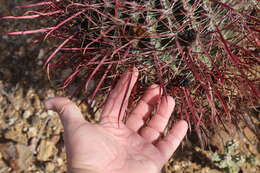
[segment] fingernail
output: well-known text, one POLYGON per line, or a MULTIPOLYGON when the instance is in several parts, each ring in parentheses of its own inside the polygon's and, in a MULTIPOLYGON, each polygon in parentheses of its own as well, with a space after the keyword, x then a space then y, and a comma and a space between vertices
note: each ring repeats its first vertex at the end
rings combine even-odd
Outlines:
POLYGON ((160 87, 159 85, 155 84, 154 84, 149 87, 152 89, 154 89, 160 87))
POLYGON ((45 108, 45 109, 49 110, 52 109, 52 105, 50 101, 50 100, 52 98, 48 99, 44 102, 45 108))

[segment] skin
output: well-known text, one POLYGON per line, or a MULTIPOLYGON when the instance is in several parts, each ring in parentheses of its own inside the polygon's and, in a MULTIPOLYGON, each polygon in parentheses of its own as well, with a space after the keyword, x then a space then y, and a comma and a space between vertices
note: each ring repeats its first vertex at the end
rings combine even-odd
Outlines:
POLYGON ((160 100, 160 88, 157 84, 149 87, 135 109, 130 114, 125 124, 122 122, 122 118, 126 111, 130 94, 133 87, 138 77, 138 70, 134 67, 132 70, 124 73, 110 94, 101 114, 102 119, 99 124, 91 124, 84 119, 79 108, 71 101, 66 98, 60 97, 51 98, 45 102, 46 108, 58 112, 62 123, 64 127, 64 137, 68 163, 68 171, 71 173, 144 173, 159 173, 161 169, 177 148, 184 137, 187 131, 188 126, 186 122, 182 120, 175 124, 166 136, 161 137, 165 127, 174 108, 175 102, 173 98, 169 96, 164 96, 160 100), (157 111, 147 124, 145 121, 153 112, 154 108, 157 108, 157 111))

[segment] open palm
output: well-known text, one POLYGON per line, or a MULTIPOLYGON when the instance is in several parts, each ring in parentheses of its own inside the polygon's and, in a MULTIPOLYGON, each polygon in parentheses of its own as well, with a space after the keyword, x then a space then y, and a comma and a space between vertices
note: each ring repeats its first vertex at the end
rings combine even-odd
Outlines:
POLYGON ((176 149, 185 135, 187 130, 187 123, 184 121, 177 122, 165 137, 161 138, 161 136, 172 112, 175 104, 173 98, 169 96, 165 96, 160 99, 160 87, 154 84, 147 90, 137 106, 130 114, 125 124, 121 121, 126 111, 129 96, 138 76, 138 72, 135 68, 130 72, 125 72, 111 93, 104 107, 102 114, 102 119, 100 124, 91 124, 85 121, 78 107, 68 99, 60 97, 49 99, 46 103, 47 109, 52 109, 58 112, 61 118, 65 130, 64 134, 68 163, 68 168, 70 172, 77 173, 151 173, 159 173, 164 164, 176 149), (156 106, 159 108, 147 123, 145 123, 147 118, 150 117, 156 106))

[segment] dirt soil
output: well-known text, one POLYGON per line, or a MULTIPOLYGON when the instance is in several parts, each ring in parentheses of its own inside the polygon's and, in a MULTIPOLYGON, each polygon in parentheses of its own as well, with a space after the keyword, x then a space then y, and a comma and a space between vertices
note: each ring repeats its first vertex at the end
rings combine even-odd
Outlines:
MULTIPOLYGON (((22 21, 13 22, 0 20, 0 104, 0 173, 17 173, 21 172, 30 173, 54 172, 59 173, 66 172, 66 164, 65 151, 62 134, 64 130, 56 113, 44 109, 43 103, 48 97, 52 97, 56 95, 63 95, 63 92, 51 87, 51 83, 47 80, 46 73, 43 71, 42 66, 44 59, 49 54, 48 47, 50 43, 46 42, 38 44, 32 44, 34 36, 8 36, 3 33, 10 31, 15 31, 20 28, 29 27, 38 27, 31 21, 22 21)), ((242 131, 238 131, 231 127, 229 130, 231 135, 229 135, 222 129, 216 129, 216 134, 209 138, 210 147, 206 149, 202 149, 199 145, 196 138, 191 134, 189 140, 185 141, 179 149, 168 162, 163 170, 164 173, 218 173, 225 171, 219 168, 211 161, 214 152, 223 153, 224 149, 223 145, 226 141, 233 140, 237 141, 239 145, 236 149, 236 153, 247 155, 253 155, 256 160, 260 158, 260 146, 259 141, 249 128, 245 127, 244 123, 239 123, 242 131)), ((12 8, 16 1, 11 1, 0 0, 0 17, 18 13, 12 8)), ((244 162, 240 167, 240 173, 255 173, 260 172, 260 167, 259 162, 254 165, 244 162)), ((91 117, 87 112, 88 108, 85 104, 80 106, 87 119, 91 119, 91 117)), ((74 99, 78 103, 81 101, 74 99)))

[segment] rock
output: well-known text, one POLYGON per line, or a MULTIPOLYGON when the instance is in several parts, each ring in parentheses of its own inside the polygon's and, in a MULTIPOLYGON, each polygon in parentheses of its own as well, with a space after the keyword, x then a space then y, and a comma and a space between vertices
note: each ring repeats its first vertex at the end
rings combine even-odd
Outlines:
POLYGON ((54 171, 56 166, 55 165, 54 163, 50 162, 48 163, 47 164, 45 170, 47 173, 50 173, 54 171))
POLYGON ((14 105, 15 110, 19 111, 20 110, 23 108, 25 101, 24 103, 23 94, 23 88, 18 88, 15 92, 13 98, 11 100, 13 107, 14 105))
POLYGON ((39 118, 44 119, 48 116, 47 112, 41 112, 43 113, 39 113, 38 117, 39 115, 39 118))
POLYGON ((39 51, 37 58, 38 60, 39 58, 39 60, 44 58, 45 54, 45 51, 42 47, 39 51))
POLYGON ((17 53, 19 57, 20 57, 24 56, 26 52, 25 47, 21 46, 23 47, 20 47, 18 52, 17 53))
POLYGON ((15 145, 13 142, 9 142, 7 143, 3 143, 1 144, 0 142, 0 148, 1 158, 4 158, 5 160, 9 160, 17 158, 17 153, 15 145))
POLYGON ((29 138, 30 136, 30 138, 33 137, 37 137, 38 133, 38 132, 37 128, 33 127, 30 127, 28 130, 27 134, 29 138))
POLYGON ((256 135, 247 127, 246 126, 243 130, 243 133, 247 139, 249 141, 253 143, 253 142, 257 143, 256 139, 256 135))
POLYGON ((38 60, 37 63, 38 66, 42 66, 43 65, 43 61, 42 60, 38 60))
POLYGON ((57 144, 58 143, 60 139, 60 135, 56 135, 51 137, 51 141, 55 144, 57 144))
POLYGON ((47 113, 49 116, 54 116, 56 113, 54 111, 50 110, 48 110, 47 113))
POLYGON ((12 73, 9 69, 5 68, 0 68, 0 72, 1 76, 4 80, 8 80, 11 79, 13 74, 12 73))
POLYGON ((57 150, 54 143, 52 141, 46 140, 42 140, 40 143, 39 147, 38 148, 38 152, 39 150, 37 157, 38 160, 43 161, 48 161, 48 159, 52 156, 56 154, 57 150))
POLYGON ((24 127, 22 130, 23 133, 28 131, 28 127, 24 127))
POLYGON ((0 151, 2 154, 3 159, 6 161, 7 161, 8 166, 9 166, 16 172, 20 172, 17 163, 16 159, 18 158, 18 154, 14 143, 13 142, 10 142, 6 143, 0 144, 0 151))
POLYGON ((23 130, 25 125, 24 122, 21 122, 11 127, 4 135, 5 139, 9 139, 15 141, 19 143, 24 144, 26 145, 27 143, 27 139, 26 135, 21 131, 23 130))
POLYGON ((59 118, 59 116, 52 116, 54 117, 49 117, 51 118, 48 124, 48 127, 46 128, 46 132, 52 136, 49 137, 60 135, 60 134, 63 130, 63 128, 59 118))
POLYGON ((38 110, 40 110, 42 106, 42 103, 38 95, 35 95, 33 101, 33 107, 38 110))
POLYGON ((11 126, 14 124, 15 124, 15 123, 17 119, 17 117, 12 117, 6 120, 8 125, 11 126))
POLYGON ((33 158, 33 154, 28 146, 23 145, 21 144, 17 144, 16 147, 18 155, 17 166, 18 164, 19 170, 27 170, 30 166, 32 164, 33 158))
POLYGON ((222 127, 221 127, 216 128, 216 133, 209 138, 209 144, 214 147, 216 147, 217 151, 221 153, 223 153, 225 150, 225 148, 224 148, 227 141, 229 141, 231 139, 235 139, 237 135, 237 132, 235 127, 233 126, 228 126, 228 132, 222 127))
POLYGON ((1 160, 0 163, 0 173, 7 173, 11 172, 12 169, 9 167, 5 166, 1 167, 1 160))
POLYGON ((33 113, 31 112, 33 111, 27 110, 22 114, 24 115, 22 115, 24 119, 28 119, 33 113))
POLYGON ((40 140, 37 138, 32 138, 30 142, 30 143, 29 147, 33 154, 37 154, 37 150, 36 152, 38 141, 40 140))
POLYGON ((50 90, 47 90, 45 94, 46 94, 46 99, 52 98, 55 97, 55 94, 53 90, 49 89, 50 90))
POLYGON ((64 165, 64 162, 62 158, 57 158, 56 160, 58 164, 58 166, 60 166, 64 165))

